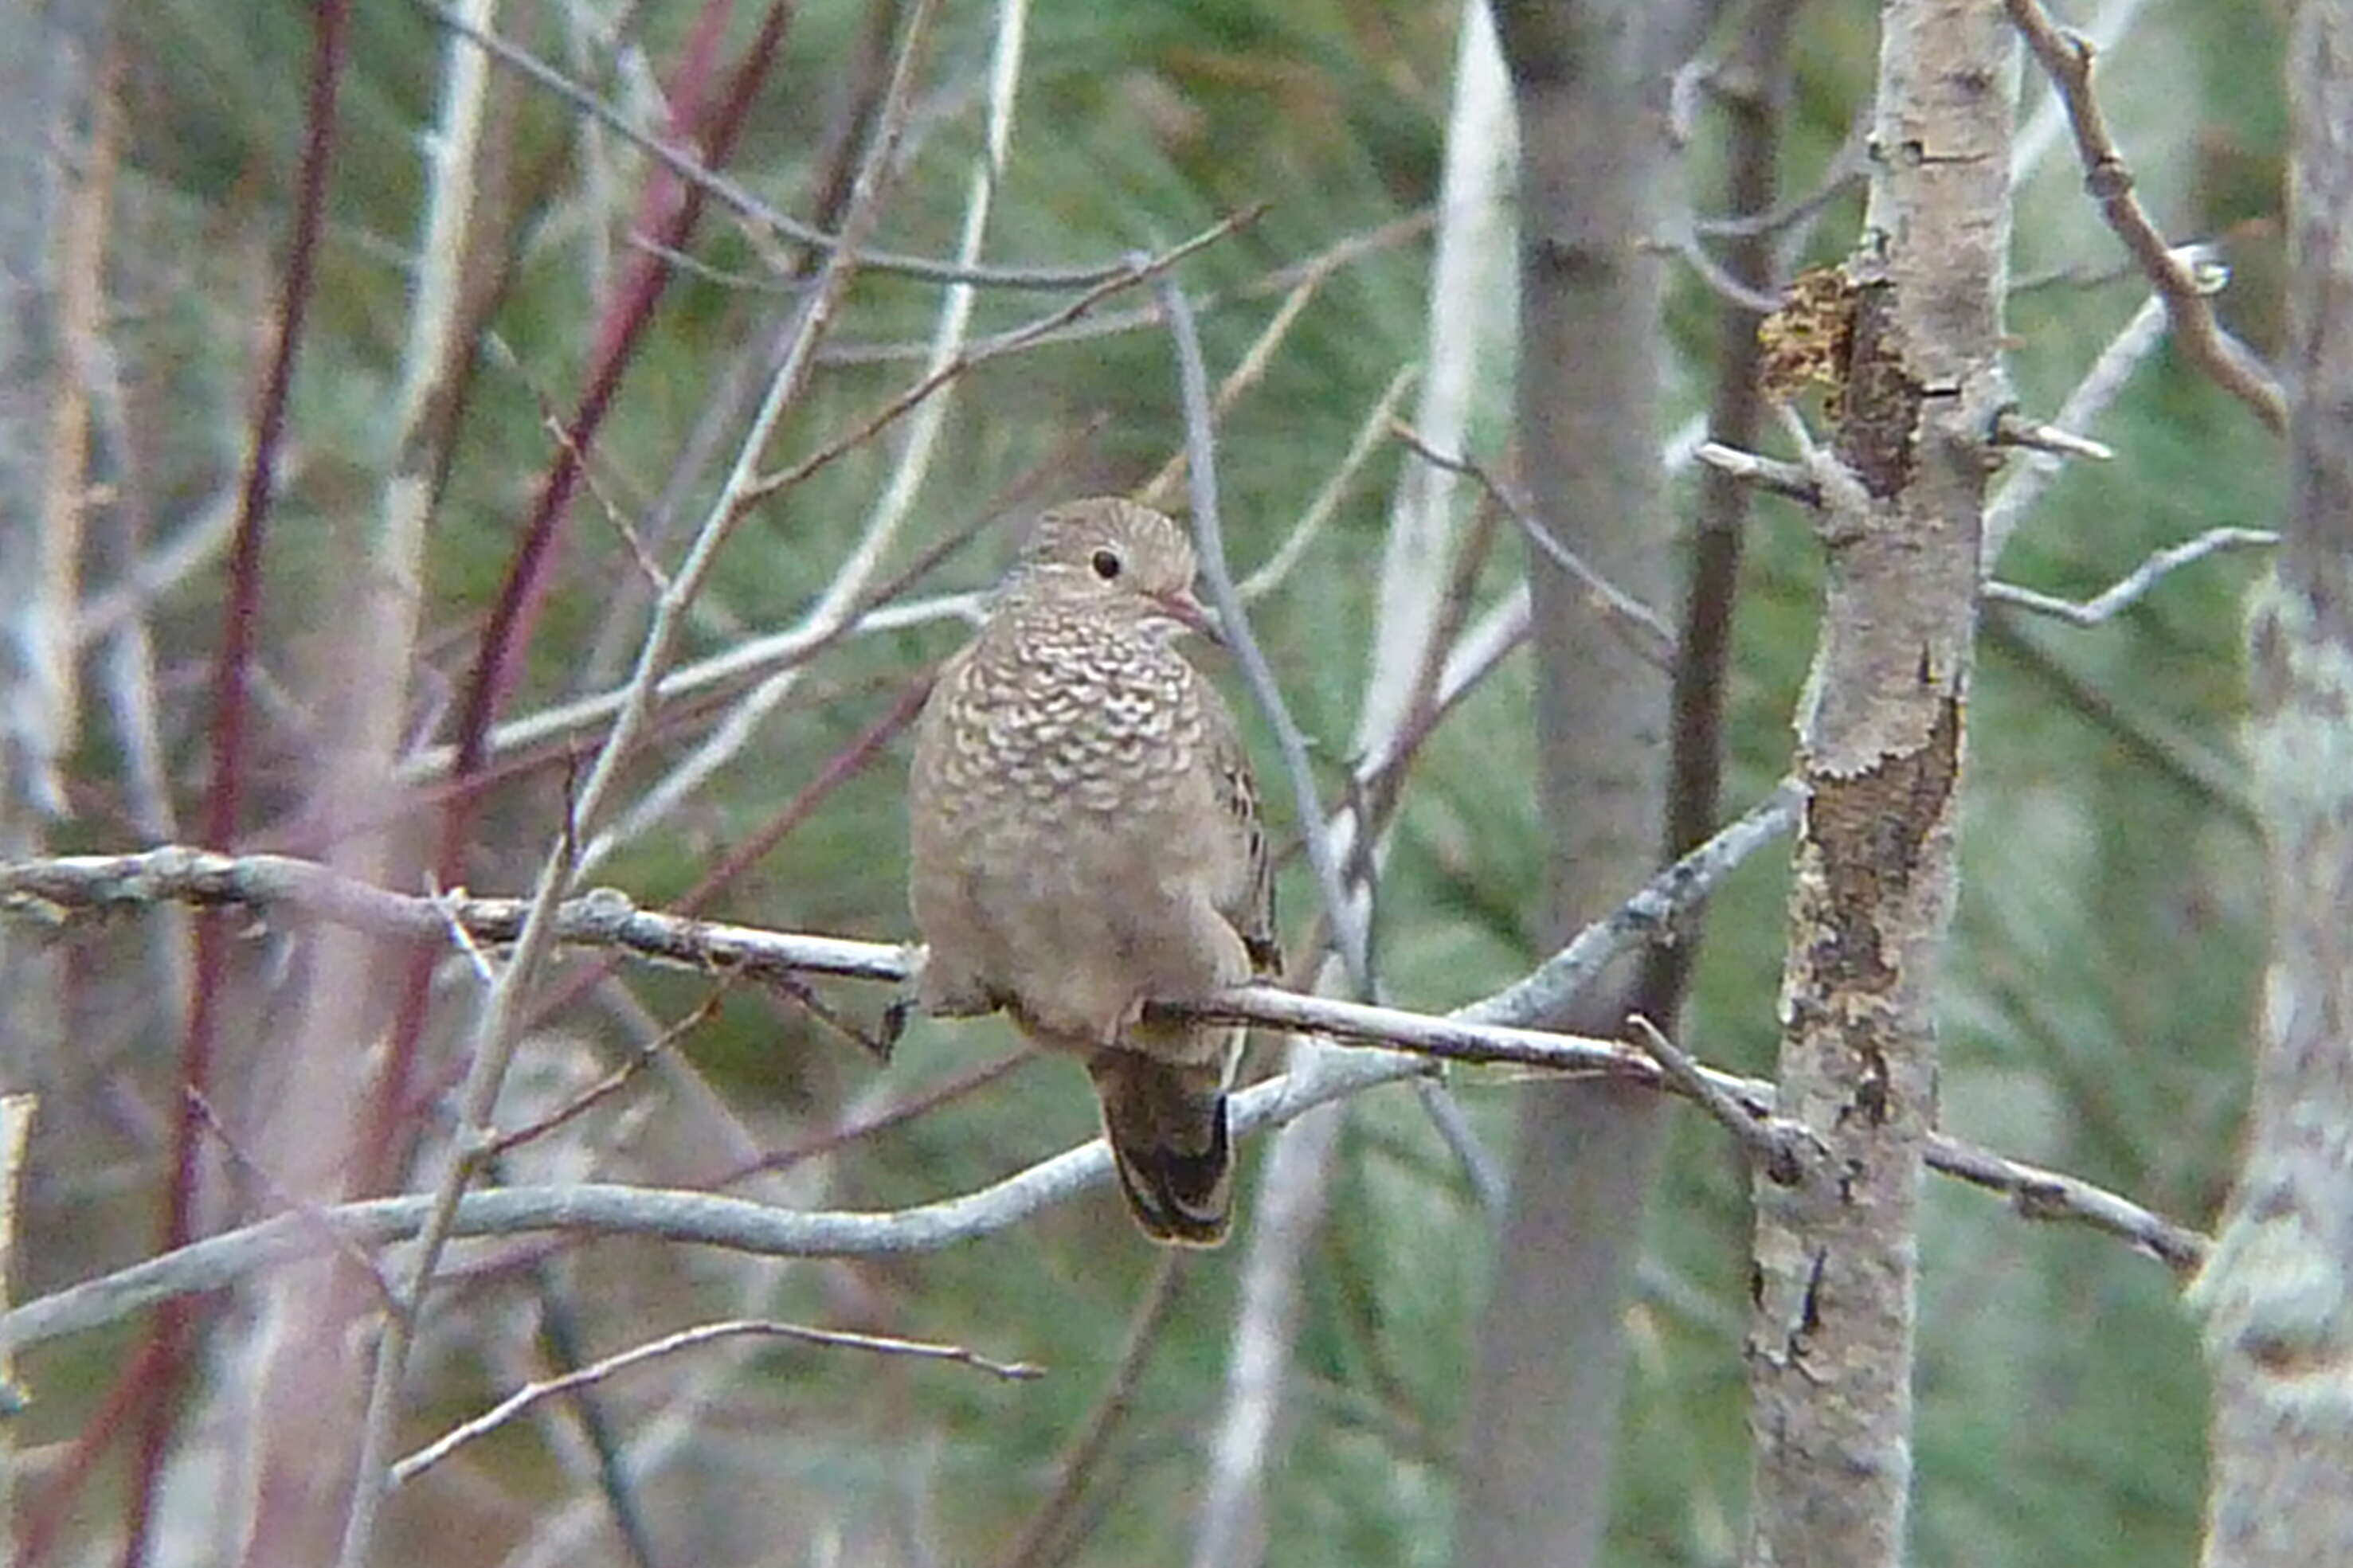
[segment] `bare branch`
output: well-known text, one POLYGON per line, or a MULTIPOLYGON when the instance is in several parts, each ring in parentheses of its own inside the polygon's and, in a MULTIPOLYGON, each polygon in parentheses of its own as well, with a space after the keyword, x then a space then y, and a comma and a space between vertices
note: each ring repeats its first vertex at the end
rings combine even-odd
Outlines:
MULTIPOLYGON (((1198 311, 1207 312, 1253 299, 1289 293, 1302 279, 1320 270, 1347 266, 1421 239, 1433 226, 1434 212, 1424 207, 1335 240, 1324 250, 1287 263, 1236 286, 1206 292, 1191 301, 1198 311)), ((1145 330, 1165 330, 1166 313, 1155 301, 1120 310, 1095 312, 1025 339, 1019 348, 1040 348, 1062 346, 1145 330)), ((929 345, 910 340, 837 342, 819 353, 820 363, 828 366, 916 362, 926 358, 929 345)))
POLYGON ((1704 901, 1734 868, 1793 827, 1802 801, 1795 785, 1787 782, 1766 799, 1662 871, 1645 887, 1602 919, 1588 925, 1557 952, 1520 981, 1461 1012, 1464 1016, 1482 1021, 1523 1023, 1554 1015, 1618 955, 1645 943, 1672 940, 1675 917, 1704 901))
POLYGON ((1427 462, 1468 476, 1500 504, 1532 542, 1556 564, 1584 585, 1592 603, 1619 628, 1640 656, 1662 668, 1672 668, 1675 658, 1675 635, 1659 614, 1614 585, 1560 542, 1525 501, 1473 458, 1438 452, 1403 422, 1393 422, 1391 428, 1397 438, 1427 462))
POLYGON ((1820 486, 1815 476, 1806 467, 1735 448, 1718 442, 1703 442, 1694 451, 1695 459, 1736 479, 1810 506, 1819 506, 1822 500, 1820 486))
POLYGON ((1784 1186, 1795 1184, 1803 1175, 1801 1146, 1820 1152, 1803 1124, 1783 1121, 1721 1088, 1646 1017, 1637 1013, 1627 1019, 1637 1043, 1656 1063, 1674 1087, 1730 1132, 1749 1159, 1774 1181, 1784 1186))
MULTIPOLYGON (((1219 383, 1212 405, 1214 418, 1222 418, 1245 394, 1261 382, 1303 313, 1338 265, 1328 252, 1291 288, 1239 362, 1219 383)), ((1133 496, 1142 504, 1164 510, 1188 461, 1186 449, 1179 447, 1133 496)))
POLYGON ((1038 1509, 997 1561, 999 1568, 1036 1568, 1062 1560, 1065 1528, 1119 1421, 1125 1415, 1179 1294, 1190 1253, 1181 1248, 1162 1249, 1152 1278, 1132 1316, 1119 1361, 1101 1396, 1056 1463, 1054 1482, 1038 1509))
POLYGON ((2215 381, 2242 402, 2276 435, 2285 431, 2286 409, 2282 389, 2253 354, 2219 324, 2200 280, 2160 235, 2134 192, 2134 180, 2108 131, 2091 83, 2094 49, 2087 38, 2056 26, 2039 0, 2003 0, 2006 10, 2064 103, 2085 174, 2085 185, 2111 228, 2162 297, 2177 340, 2215 381))
POLYGON ((964 1364, 1009 1381, 1027 1381, 1043 1375, 1043 1369, 1030 1363, 995 1360, 957 1345, 826 1329, 767 1320, 729 1320, 695 1325, 619 1352, 560 1376, 528 1384, 486 1412, 458 1426, 392 1466, 392 1485, 403 1486, 467 1444, 503 1426, 543 1400, 596 1383, 619 1372, 675 1352, 735 1336, 784 1338, 806 1343, 964 1364))
POLYGON ((1244 604, 1251 604, 1278 588, 1339 507, 1355 478, 1380 445, 1399 402, 1417 376, 1417 366, 1402 366, 1393 376, 1359 426, 1347 451, 1281 545, 1255 570, 1237 585, 1244 604))
POLYGON ((853 429, 783 470, 757 480, 743 496, 741 504, 748 508, 791 488, 869 439, 940 387, 979 363, 1033 343, 1087 313, 1103 299, 1141 283, 1156 279, 1188 256, 1253 224, 1264 212, 1264 206, 1256 206, 1233 216, 1184 243, 1156 256, 1132 258, 1119 271, 1056 310, 1021 327, 976 342, 958 352, 948 363, 917 380, 853 429))
POLYGON ((2052 686, 2071 709, 2165 777, 2241 826, 2255 829, 2257 818, 2241 760, 2217 755, 2212 746, 2162 715, 2120 700, 2105 678, 2074 668, 2057 648, 2033 634, 2019 616, 2005 611, 1981 616, 1980 641, 2012 658, 2041 680, 2052 686))
POLYGON ((491 1113, 522 1033, 522 1008, 554 945, 553 913, 579 874, 579 830, 594 823, 636 746, 684 619, 733 531, 749 510, 746 499, 773 434, 806 384, 816 347, 827 331, 858 268, 857 245, 872 231, 911 110, 916 64, 938 0, 915 0, 904 20, 883 104, 856 181, 840 244, 830 251, 799 312, 788 347, 775 368, 716 499, 656 601, 635 664, 607 737, 542 862, 530 906, 509 963, 487 992, 470 1031, 459 1102, 459 1146, 435 1194, 432 1217, 420 1239, 405 1312, 392 1313, 377 1350, 362 1423, 361 1449, 338 1561, 339 1568, 365 1568, 384 1500, 402 1384, 449 1226, 492 1138, 491 1113))
POLYGON ((324 1249, 344 1259, 370 1287, 378 1305, 389 1310, 399 1310, 398 1296, 376 1261, 351 1239, 338 1232, 319 1205, 290 1186, 248 1150, 221 1119, 208 1097, 192 1087, 183 1089, 200 1121, 226 1154, 230 1164, 248 1177, 269 1198, 269 1206, 306 1218, 324 1249))
POLYGON ((725 994, 723 988, 715 988, 696 1007, 639 1045, 630 1058, 537 1121, 499 1134, 487 1145, 485 1158, 497 1158, 520 1146, 542 1138, 618 1092, 655 1063, 674 1042, 693 1031, 715 1014, 725 994))
MULTIPOLYGON (((1621 1043, 1512 1026, 1545 1013, 1620 952, 1669 932, 1674 912, 1706 897, 1736 866, 1788 827, 1795 799, 1781 793, 1693 852, 1519 983, 1441 1017, 1250 985, 1222 995, 1202 1014, 1385 1047, 1386 1051, 1341 1053, 1237 1095, 1232 1116, 1238 1135, 1288 1121, 1314 1106, 1430 1071, 1436 1059, 1610 1076, 1657 1088, 1666 1082, 1655 1061, 1621 1043)), ((539 1230, 651 1236, 775 1256, 892 1255, 934 1250, 1003 1229, 1110 1177, 1109 1155, 1099 1141, 1060 1153, 984 1190, 894 1213, 798 1213, 712 1194, 596 1184, 476 1191, 459 1202, 451 1234, 469 1236, 539 1230)), ((170 900, 298 911, 406 937, 430 939, 445 929, 436 902, 355 886, 310 863, 264 857, 239 859, 174 847, 125 858, 86 857, 0 865, 0 911, 62 920, 71 910, 118 912, 170 900)), ((273 1263, 317 1252, 320 1220, 364 1246, 417 1235, 431 1200, 406 1196, 275 1217, 51 1294, 0 1318, 0 1348, 26 1345, 112 1321, 166 1298, 220 1288, 273 1263)), ((620 948, 664 963, 904 982, 912 954, 902 947, 694 921, 638 911, 623 895, 601 890, 559 906, 552 921, 559 941, 620 948)), ((2022 1215, 2084 1224, 2130 1242, 2181 1271, 2199 1266, 2207 1239, 2102 1188, 1934 1134, 1927 1153, 1932 1167, 2013 1197, 2022 1215)), ((522 920, 518 900, 459 899, 448 906, 480 942, 510 941, 522 920)), ((1770 1084, 1697 1068, 1741 1103, 1770 1110, 1770 1084)))
MULTIPOLYGON (((830 635, 865 607, 869 586, 911 512, 928 475, 947 411, 949 384, 942 384, 940 395, 924 399, 906 423, 897 459, 860 537, 804 619, 804 625, 830 635)), ((626 813, 591 839, 582 857, 583 872, 592 871, 619 845, 640 838, 740 754, 775 710, 798 687, 802 669, 797 666, 779 670, 745 695, 690 755, 667 772, 626 813)), ((1028 19, 1026 3, 1000 5, 992 58, 986 138, 972 172, 956 259, 967 268, 978 260, 1009 152, 1028 19)), ((965 348, 977 296, 973 285, 958 282, 944 289, 926 375, 936 375, 965 348)))
POLYGON ((2061 457, 2075 457, 2102 461, 2113 460, 2115 452, 2104 444, 2054 426, 2035 423, 2011 412, 2001 415, 1997 421, 1993 438, 1997 445, 2031 448, 2061 457))
MULTIPOLYGON (((212 567, 231 541, 241 501, 240 487, 233 481, 198 507, 170 540, 136 559, 110 586, 96 591, 81 602, 74 617, 74 634, 78 645, 93 643, 142 616, 153 604, 212 567)), ((309 452, 292 443, 282 447, 271 480, 270 501, 274 503, 299 484, 308 467, 309 452)))
POLYGON ((1867 170, 1867 117, 1855 122, 1837 153, 1828 161, 1814 189, 1765 214, 1695 218, 1692 226, 1700 237, 1734 238, 1774 236, 1810 223, 1840 197, 1863 185, 1867 170))
MULTIPOLYGON (((2054 415, 2052 422, 2069 430, 2090 430, 2120 394, 2132 374, 2163 340, 2168 319, 2163 300, 2153 294, 2105 347, 2054 415)), ((2057 458, 2030 450, 2022 462, 2003 481, 1986 506, 1979 570, 1989 574, 2026 510, 2038 500, 2062 465, 2057 458)), ((2189 247, 2176 253, 2196 272, 2203 267, 2204 247, 2189 247)))
MULTIPOLYGON (((699 187, 748 222, 832 257, 848 244, 843 237, 828 234, 769 205, 743 185, 632 124, 597 95, 522 48, 465 20, 454 8, 437 0, 411 0, 438 26, 457 35, 654 159, 680 179, 699 187)), ((1082 268, 1008 268, 954 264, 928 258, 860 249, 858 259, 861 268, 944 283, 959 283, 1012 289, 1055 291, 1092 288, 1127 271, 1124 261, 1082 268)))
POLYGON ((2274 531, 2225 526, 2211 529, 2190 540, 2152 553, 2134 571, 2089 600, 2072 601, 1999 581, 1987 582, 1983 590, 1985 598, 2084 626, 2099 625, 2141 599, 2168 574, 2215 553, 2240 549, 2269 548, 2277 544, 2280 537, 2274 531))
POLYGON ((1334 946, 1358 995, 1370 995, 1367 925, 1348 892, 1315 784, 1305 740, 1291 715, 1279 683, 1255 637, 1226 560, 1218 502, 1207 374, 1192 314, 1181 287, 1164 273, 1155 282, 1176 346, 1185 416, 1193 532, 1199 547, 1201 574, 1238 665, 1275 735, 1294 794, 1300 824, 1334 938, 1334 946))
POLYGON ((1760 316, 1770 314, 1785 302, 1780 295, 1752 288, 1715 258, 1699 239, 1689 224, 1672 228, 1649 243, 1649 247, 1683 260, 1716 298, 1760 316))
MULTIPOLYGON (((994 1185, 950 1199, 892 1212, 798 1212, 709 1194, 601 1184, 504 1187, 470 1192, 459 1205, 452 1235, 470 1237, 549 1231, 658 1238, 774 1257, 902 1256, 934 1251, 1000 1231, 1112 1178, 1108 1152, 1099 1140, 1047 1159, 994 1185)), ((118 1321, 165 1299, 221 1289, 273 1265, 318 1253, 322 1246, 309 1215, 280 1215, 51 1293, 0 1316, 0 1351, 13 1351, 118 1321)), ((2201 1265, 2210 1239, 2091 1183, 2005 1157, 1940 1133, 1930 1136, 1928 1164, 1947 1174, 2010 1196, 2022 1217, 2078 1223, 2123 1239, 2186 1275, 2201 1265)), ((1456 1043, 1460 1058, 1622 1076, 1630 1082, 1656 1086, 1662 1080, 1653 1062, 1614 1042, 1490 1028, 1391 1013, 1434 1026, 1424 1038, 1456 1043)), ((1237 1135, 1276 1126, 1313 1108, 1426 1070, 1416 1057, 1391 1052, 1346 1054, 1303 1083, 1293 1076, 1270 1079, 1236 1097, 1231 1113, 1237 1135)), ((351 1204, 320 1211, 339 1233, 362 1245, 380 1245, 416 1237, 429 1217, 430 1197, 412 1195, 351 1204)), ((1736 1098, 1770 1110, 1771 1085, 1701 1069, 1736 1098)), ((1269 996, 1351 1011, 1356 1005, 1249 987, 1227 999, 1233 1014, 1269 996)), ((1411 1051, 1418 1044, 1390 1036, 1381 1043, 1411 1051)))
MULTIPOLYGON (((2011 149, 2010 181, 2013 192, 2033 174, 2058 140, 2068 120, 2064 104, 2055 94, 2045 97, 2018 127, 2011 149)), ((2097 51, 2107 52, 2118 47, 2147 0, 2103 0, 2094 15, 2079 29, 2097 51)))

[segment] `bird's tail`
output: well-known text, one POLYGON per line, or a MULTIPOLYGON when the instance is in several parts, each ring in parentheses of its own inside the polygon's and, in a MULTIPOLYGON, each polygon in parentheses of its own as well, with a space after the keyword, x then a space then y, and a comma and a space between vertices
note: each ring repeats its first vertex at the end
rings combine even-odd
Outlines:
POLYGON ((1102 1106, 1103 1119, 1123 1194, 1139 1226, 1155 1241, 1198 1247, 1217 1247, 1226 1238, 1231 1206, 1232 1163, 1221 1067, 1215 1065, 1177 1066, 1130 1050, 1113 1048, 1094 1052, 1088 1064, 1102 1106))

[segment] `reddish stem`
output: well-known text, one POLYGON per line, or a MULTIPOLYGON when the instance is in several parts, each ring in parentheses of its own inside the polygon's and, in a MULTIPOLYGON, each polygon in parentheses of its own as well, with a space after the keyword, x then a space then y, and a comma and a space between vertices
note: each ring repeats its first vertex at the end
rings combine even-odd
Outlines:
MULTIPOLYGON (((444 816, 435 863, 438 880, 444 887, 459 885, 476 800, 468 784, 483 767, 492 720, 533 630, 580 475, 581 455, 588 451, 636 350, 642 341, 672 269, 662 253, 638 253, 600 332, 587 388, 565 432, 489 621, 460 709, 453 782, 458 785, 444 816)), ((382 1074, 371 1094, 372 1108, 354 1166, 357 1189, 364 1195, 381 1194, 392 1180, 430 994, 430 976, 441 949, 423 943, 411 952, 382 1074)), ((783 0, 775 0, 710 126, 705 163, 723 167, 758 88, 772 66, 792 12, 783 0)), ((692 185, 682 193, 658 238, 663 252, 683 249, 704 205, 704 189, 692 185)))
MULTIPOLYGON (((290 238, 275 340, 259 408, 230 557, 229 591, 213 681, 212 772, 203 815, 202 841, 206 847, 227 850, 236 837, 247 757, 248 683, 259 615, 263 539, 322 225, 348 8, 347 0, 322 0, 313 12, 313 47, 293 226, 290 238)), ((161 1247, 165 1251, 186 1244, 193 1233, 204 1126, 197 1108, 207 1089, 227 966, 231 916, 208 910, 195 921, 195 991, 179 1066, 179 1092, 161 1247)), ((159 1307, 149 1343, 125 1380, 142 1384, 144 1408, 132 1474, 122 1564, 135 1568, 148 1557, 154 1496, 175 1424, 172 1393, 182 1373, 197 1304, 183 1298, 159 1307)), ((100 1423, 87 1435, 103 1444, 112 1427, 100 1423)), ((67 1471, 67 1480, 78 1481, 87 1466, 67 1471)))

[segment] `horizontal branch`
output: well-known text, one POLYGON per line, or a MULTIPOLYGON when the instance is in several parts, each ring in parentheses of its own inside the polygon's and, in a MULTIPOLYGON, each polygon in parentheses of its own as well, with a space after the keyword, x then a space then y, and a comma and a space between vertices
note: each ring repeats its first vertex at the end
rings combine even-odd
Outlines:
MULTIPOLYGON (((437 896, 399 894, 344 878, 317 862, 277 855, 233 856, 174 846, 121 856, 79 856, 0 864, 0 911, 62 923, 78 915, 111 915, 167 903, 298 913, 385 937, 447 942, 455 930, 484 946, 509 943, 520 934, 530 903, 526 899, 474 897, 459 891, 437 896)), ((878 981, 903 981, 909 969, 909 950, 883 944, 770 931, 644 911, 617 889, 596 889, 560 903, 554 921, 554 939, 564 945, 623 951, 648 961, 704 972, 730 972, 765 980, 814 973, 878 981)))
MULTIPOLYGON (((1672 868, 1514 985, 1441 1016, 1247 985, 1188 1012, 1385 1048, 1330 1055, 1236 1095, 1231 1116, 1238 1136, 1286 1122, 1315 1106, 1434 1070, 1437 1062, 1494 1064, 1675 1089, 1649 1052, 1624 1043, 1525 1026, 1550 1015, 1618 952, 1672 935, 1675 918, 1706 896, 1734 867, 1788 827, 1795 795, 1785 788, 1672 868)), ((649 1237, 769 1256, 839 1257, 926 1253, 1002 1230, 1110 1178, 1109 1154, 1100 1139, 1052 1156, 992 1185, 952 1198, 892 1212, 794 1212, 717 1194, 595 1183, 469 1193, 459 1205, 452 1234, 470 1237, 541 1232, 649 1237)), ((53 921, 180 901, 307 916, 401 938, 501 943, 520 930, 525 905, 520 900, 401 895, 352 882, 310 862, 269 856, 234 857, 169 847, 130 856, 63 858, 0 864, 0 911, 53 921)), ((430 1196, 408 1195, 280 1215, 37 1299, 0 1318, 0 1352, 108 1323, 169 1298, 223 1288, 267 1266, 319 1252, 332 1238, 371 1247, 417 1236, 432 1208, 430 1196)), ((559 906, 556 940, 625 952, 654 963, 765 977, 818 974, 899 983, 910 973, 911 948, 710 922, 640 910, 623 894, 598 889, 559 906)), ((2209 1246, 2206 1237, 2098 1186, 1936 1134, 1927 1156, 1933 1168, 2009 1196, 2023 1216, 2076 1222, 2128 1241, 2180 1271, 2197 1268, 2209 1246)), ((1757 1117, 1772 1114, 1771 1084, 1694 1065, 1692 1070, 1757 1117)))
POLYGON ((394 1486, 405 1485, 467 1444, 488 1435, 544 1400, 596 1383, 645 1363, 728 1338, 761 1337, 968 1366, 1008 1381, 1024 1381, 1042 1376, 1042 1369, 1027 1363, 1004 1361, 982 1355, 963 1346, 765 1320, 729 1320, 701 1323, 634 1346, 565 1373, 526 1384, 481 1415, 463 1422, 392 1466, 389 1479, 394 1486))

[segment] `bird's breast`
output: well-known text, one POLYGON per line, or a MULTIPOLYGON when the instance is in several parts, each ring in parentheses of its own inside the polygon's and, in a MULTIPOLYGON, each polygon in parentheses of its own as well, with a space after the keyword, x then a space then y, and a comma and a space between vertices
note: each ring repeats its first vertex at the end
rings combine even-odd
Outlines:
POLYGON ((1176 799, 1200 770, 1206 722, 1192 672, 1175 653, 1148 646, 1086 645, 1035 639, 1003 650, 986 648, 960 672, 951 691, 939 765, 951 787, 976 805, 980 815, 1066 821, 1071 811, 1104 816, 1145 815, 1176 799))

